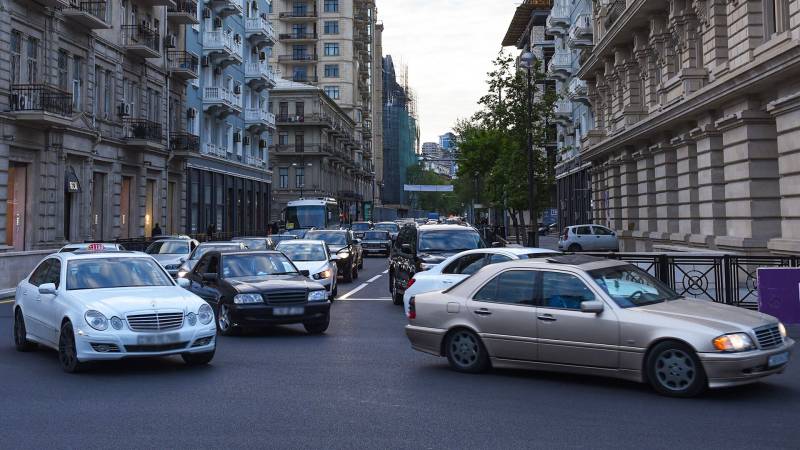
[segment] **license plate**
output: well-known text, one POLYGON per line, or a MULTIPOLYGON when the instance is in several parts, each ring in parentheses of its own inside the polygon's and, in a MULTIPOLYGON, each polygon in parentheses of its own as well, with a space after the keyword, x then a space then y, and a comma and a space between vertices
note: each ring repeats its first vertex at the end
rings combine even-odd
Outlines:
POLYGON ((273 309, 273 315, 278 316, 284 316, 303 315, 305 310, 304 307, 278 307, 273 309))
POLYGON ((164 334, 140 335, 137 338, 137 343, 140 345, 160 345, 171 344, 179 342, 180 338, 180 333, 166 333, 164 334))
POLYGON ((780 366, 786 364, 789 360, 789 352, 773 355, 769 359, 768 365, 770 368, 780 366))

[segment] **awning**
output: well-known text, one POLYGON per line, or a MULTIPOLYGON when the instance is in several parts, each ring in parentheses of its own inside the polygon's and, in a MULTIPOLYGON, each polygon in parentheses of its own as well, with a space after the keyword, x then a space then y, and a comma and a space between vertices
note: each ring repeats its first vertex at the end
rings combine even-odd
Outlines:
POLYGON ((73 167, 69 165, 66 170, 65 177, 65 192, 70 193, 80 193, 81 189, 80 182, 73 167))
POLYGON ((552 0, 526 0, 517 9, 505 36, 502 42, 502 46, 516 46, 523 35, 527 32, 528 24, 531 19, 531 13, 535 10, 550 10, 552 7, 552 0))

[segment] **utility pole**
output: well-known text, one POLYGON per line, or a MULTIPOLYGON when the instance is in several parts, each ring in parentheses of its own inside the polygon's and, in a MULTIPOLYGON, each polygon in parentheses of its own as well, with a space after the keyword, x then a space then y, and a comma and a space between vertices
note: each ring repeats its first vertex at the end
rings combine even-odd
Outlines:
POLYGON ((539 247, 538 230, 538 209, 536 200, 537 194, 537 189, 534 171, 534 153, 533 130, 533 94, 532 75, 531 71, 534 64, 534 55, 530 52, 525 52, 520 59, 527 69, 527 115, 526 119, 527 139, 528 173, 528 185, 529 189, 528 196, 529 203, 530 225, 528 232, 528 247, 539 247))

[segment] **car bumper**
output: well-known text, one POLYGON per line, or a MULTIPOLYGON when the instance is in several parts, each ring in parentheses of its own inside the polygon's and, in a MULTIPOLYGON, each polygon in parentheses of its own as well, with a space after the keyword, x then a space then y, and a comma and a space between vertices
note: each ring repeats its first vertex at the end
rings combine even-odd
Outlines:
POLYGON ((282 305, 228 305, 231 319, 233 323, 239 326, 250 327, 260 327, 274 325, 299 323, 321 321, 325 320, 329 313, 330 309, 330 301, 308 304, 282 305), (275 308, 293 308, 295 307, 303 307, 303 313, 291 315, 275 315, 275 308))
POLYGON ((109 330, 101 332, 90 329, 82 329, 77 331, 75 340, 78 360, 86 361, 117 360, 127 358, 154 357, 190 353, 202 353, 214 351, 216 343, 216 329, 213 321, 208 325, 185 326, 181 329, 152 333, 143 333, 126 330, 109 330), (151 339, 156 338, 162 340, 158 343, 148 343, 140 342, 140 338, 151 339))
POLYGON ((733 386, 751 383, 768 376, 783 373, 790 361, 774 367, 769 367, 769 361, 772 356, 783 354, 788 354, 790 359, 795 343, 792 339, 787 338, 782 346, 772 349, 747 352, 738 354, 734 353, 702 353, 698 355, 704 367, 710 388, 717 388, 733 386))
POLYGON ((405 328, 406 334, 410 342, 413 349, 422 352, 431 354, 437 356, 443 356, 441 351, 442 343, 446 330, 416 326, 414 325, 407 325, 405 328))
POLYGON ((363 247, 363 252, 367 254, 377 253, 384 254, 389 254, 390 252, 390 246, 386 245, 387 246, 377 247, 363 247))

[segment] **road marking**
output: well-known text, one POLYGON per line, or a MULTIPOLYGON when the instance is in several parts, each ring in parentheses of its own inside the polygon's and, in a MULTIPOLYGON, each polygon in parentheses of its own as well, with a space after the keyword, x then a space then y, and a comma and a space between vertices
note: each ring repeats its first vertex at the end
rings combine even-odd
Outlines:
MULTIPOLYGON (((362 301, 372 301, 387 302, 393 300, 390 298, 351 298, 353 299, 348 298, 343 300, 347 302, 362 301)), ((339 299, 337 300, 341 300, 343 299, 339 299)))
POLYGON ((367 279, 367 283, 371 283, 377 280, 382 277, 382 273, 381 275, 374 276, 374 277, 368 280, 367 279))
POLYGON ((383 270, 382 274, 387 274, 389 271, 389 269, 388 269, 384 271, 383 270))
POLYGON ((345 300, 356 293, 368 286, 368 284, 367 283, 363 283, 354 289, 339 297, 340 300, 345 300))
POLYGON ((9 304, 14 302, 13 298, 12 300, 6 300, 0 301, 0 304, 9 304))

